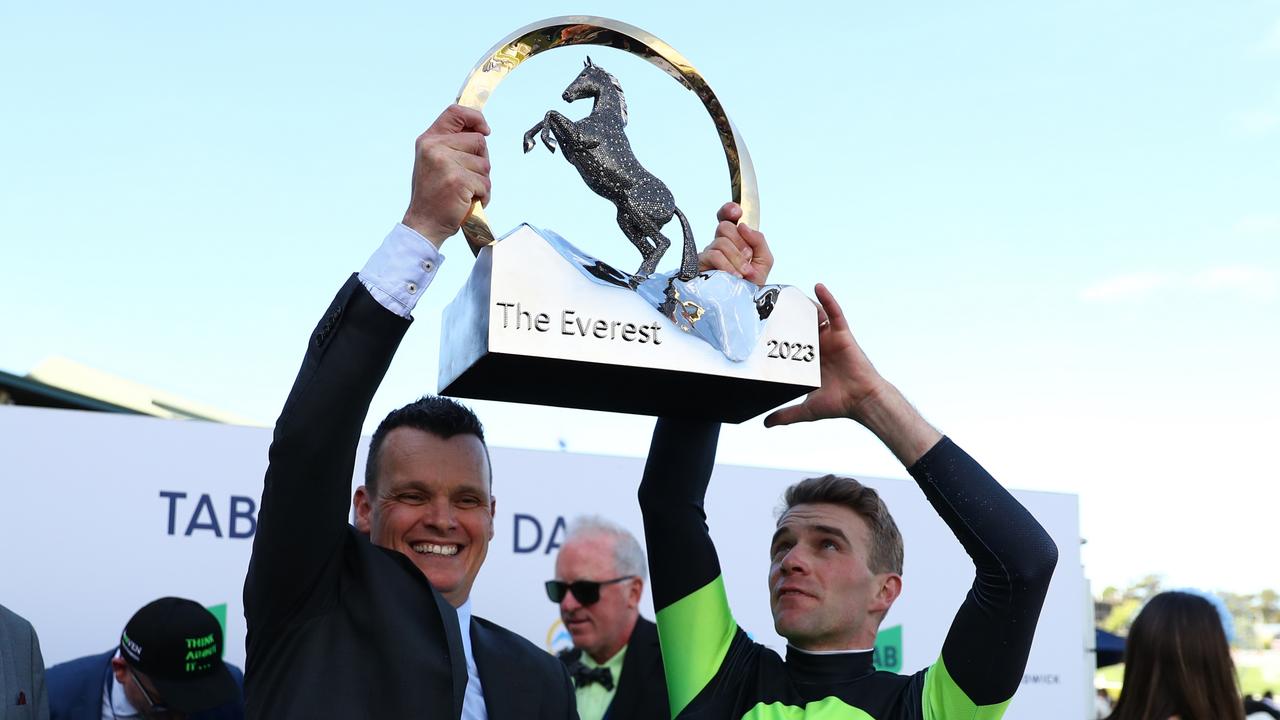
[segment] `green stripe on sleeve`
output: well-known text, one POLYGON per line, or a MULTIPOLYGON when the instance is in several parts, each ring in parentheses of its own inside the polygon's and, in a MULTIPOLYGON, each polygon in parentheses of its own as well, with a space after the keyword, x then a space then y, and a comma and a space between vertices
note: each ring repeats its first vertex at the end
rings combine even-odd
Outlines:
POLYGON ((940 657, 926 672, 922 700, 924 720, 998 720, 1002 718, 1012 698, 995 705, 976 705, 954 681, 947 670, 943 659, 940 657))
POLYGON ((736 624, 730 612, 722 574, 706 585, 657 612, 656 617, 672 718, 678 715, 713 679, 724 660, 736 631, 736 624))

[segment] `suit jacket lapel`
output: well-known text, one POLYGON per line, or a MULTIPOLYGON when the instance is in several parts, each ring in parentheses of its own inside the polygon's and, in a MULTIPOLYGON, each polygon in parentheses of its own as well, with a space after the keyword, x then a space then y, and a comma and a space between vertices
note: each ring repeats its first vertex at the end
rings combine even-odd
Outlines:
POLYGON ((463 709, 467 679, 467 670, 465 652, 462 643, 456 609, 449 605, 438 592, 431 591, 437 605, 445 632, 452 671, 452 681, 454 717, 461 717, 463 709))
POLYGON ((605 715, 605 720, 626 720, 635 715, 636 709, 641 706, 640 700, 644 691, 645 677, 658 654, 658 638, 655 625, 641 617, 637 621, 627 645, 627 649, 620 675, 617 681, 617 690, 605 715))
POLYGON ((472 649, 482 685, 487 715, 490 720, 507 720, 521 717, 518 711, 522 706, 521 698, 517 696, 513 682, 519 674, 507 667, 496 638, 486 627, 473 616, 471 626, 472 649))

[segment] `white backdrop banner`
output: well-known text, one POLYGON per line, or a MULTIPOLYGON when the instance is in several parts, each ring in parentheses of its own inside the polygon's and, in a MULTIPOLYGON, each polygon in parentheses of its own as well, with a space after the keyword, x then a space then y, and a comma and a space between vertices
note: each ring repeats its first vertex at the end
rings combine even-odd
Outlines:
MULTIPOLYGON (((171 594, 196 599, 225 620, 227 660, 243 667, 245 631, 241 599, 271 435, 270 429, 160 420, 146 417, 0 406, 0 487, 5 501, 0 533, 0 603, 30 620, 38 631, 47 665, 112 648, 131 613, 155 598, 171 594)), ((491 448, 497 504, 496 533, 473 593, 474 612, 508 627, 550 651, 568 646, 568 637, 541 586, 554 575, 554 556, 574 516, 600 514, 629 528, 644 542, 636 495, 644 459, 491 448)), ((906 674, 935 661, 951 619, 974 578, 971 561, 912 481, 862 477, 883 494, 906 540, 904 592, 884 621, 879 661, 906 674)), ((1006 718, 1085 718, 1087 695, 1085 589, 1080 561, 1077 498, 1071 495, 1020 491, 1013 494, 1042 522, 1059 546, 1060 558, 1021 688, 1006 718)), ((706 506, 735 617, 754 638, 781 651, 785 644, 773 631, 767 596, 768 546, 782 489, 810 473, 721 465, 716 468, 706 506)), ((641 612, 653 618, 648 589, 641 612)), ((362 473, 366 443, 362 443, 356 474, 362 473)), ((834 472, 858 476, 848 468, 830 468, 834 472)))

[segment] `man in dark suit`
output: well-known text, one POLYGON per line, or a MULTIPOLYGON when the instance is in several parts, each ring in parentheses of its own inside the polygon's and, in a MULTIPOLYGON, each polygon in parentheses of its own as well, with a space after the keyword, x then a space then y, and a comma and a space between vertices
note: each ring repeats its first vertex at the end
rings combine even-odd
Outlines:
POLYGON ((370 403, 411 320, 410 315, 444 258, 437 249, 458 230, 473 201, 488 201, 487 125, 479 112, 452 105, 417 140, 410 208, 364 267, 339 292, 310 339, 300 372, 276 426, 244 597, 247 622, 247 705, 251 718, 415 717, 559 720, 575 717, 572 689, 565 671, 555 658, 508 630, 471 614, 470 592, 494 532, 492 478, 482 427, 470 410, 443 398, 426 397, 392 413, 380 424, 371 442, 364 484, 349 496, 359 433, 370 403), (346 524, 347 502, 355 503, 356 528, 346 524))
POLYGON ((46 671, 51 720, 114 720, 164 718, 176 720, 241 720, 244 716, 242 690, 243 678, 239 669, 222 661, 223 636, 220 624, 210 612, 194 601, 166 596, 143 607, 128 621, 116 650, 59 664, 46 671))
POLYGON ((670 716, 656 625, 638 615, 647 567, 644 553, 635 537, 623 527, 598 517, 585 517, 574 520, 556 559, 556 578, 545 583, 549 599, 559 604, 562 622, 574 640, 574 648, 559 654, 575 683, 578 710, 581 720, 667 720, 670 716))

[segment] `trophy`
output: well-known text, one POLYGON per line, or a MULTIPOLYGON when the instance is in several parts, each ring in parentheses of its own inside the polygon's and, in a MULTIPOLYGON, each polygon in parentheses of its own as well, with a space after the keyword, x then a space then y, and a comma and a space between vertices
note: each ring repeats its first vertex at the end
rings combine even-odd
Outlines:
MULTIPOLYGON (((560 152, 590 190, 617 208, 617 227, 599 230, 626 240, 638 250, 642 261, 632 274, 585 253, 554 232, 525 223, 497 240, 478 202, 461 228, 477 259, 468 280, 443 313, 439 386, 442 395, 641 414, 740 422, 816 389, 820 385, 816 309, 811 300, 794 287, 756 284, 722 271, 699 272, 695 237, 670 188, 640 163, 625 134, 628 109, 620 81, 587 56, 582 69, 560 96, 567 102, 592 99, 592 112, 577 122, 551 109, 522 136, 526 154, 541 144, 550 152, 560 152), (672 243, 663 230, 671 222, 679 230, 679 267, 665 273, 657 267, 672 243)), ((754 171, 744 143, 707 83, 684 57, 652 35, 625 23, 598 17, 572 16, 548 19, 519 29, 486 53, 465 82, 457 103, 481 110, 503 78, 528 58, 552 48, 595 44, 624 50, 659 67, 701 98, 718 131, 730 171, 731 199, 743 208, 742 221, 757 228, 759 214, 754 171)))

